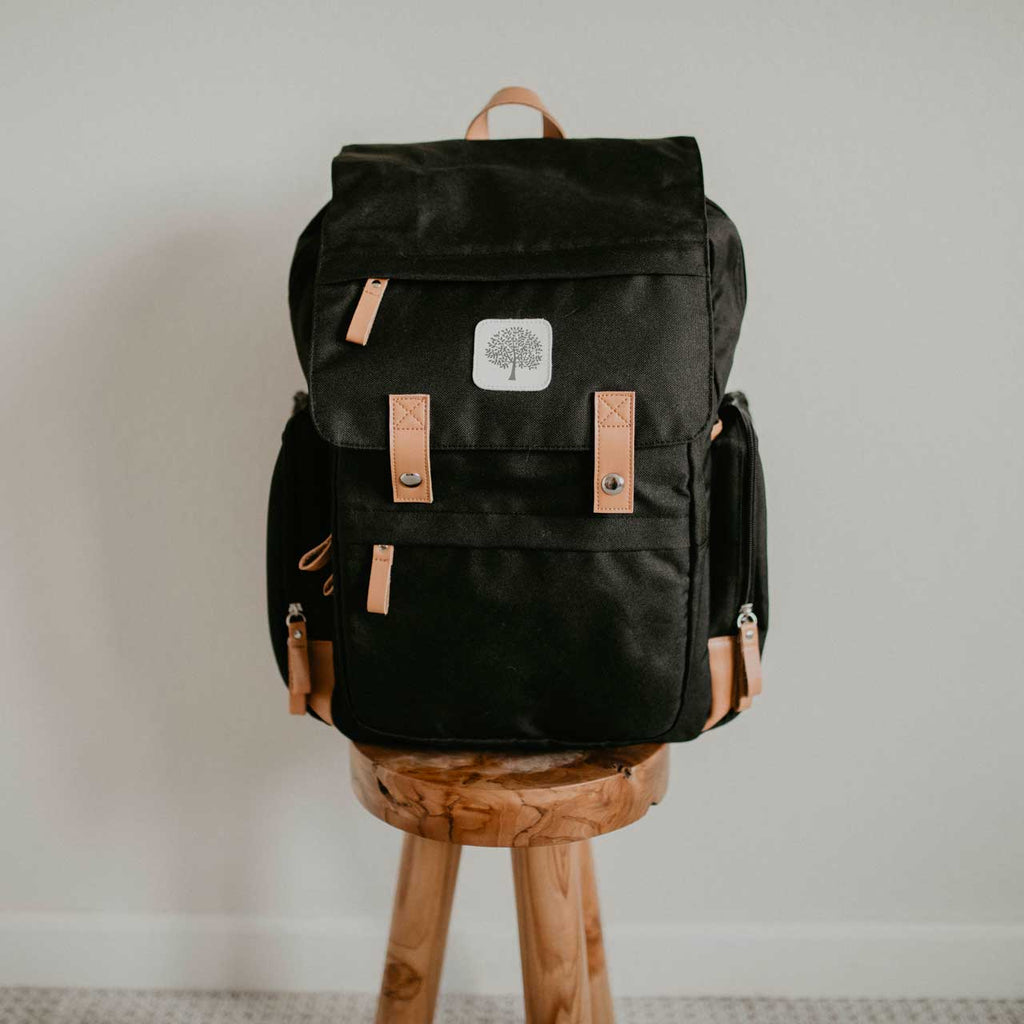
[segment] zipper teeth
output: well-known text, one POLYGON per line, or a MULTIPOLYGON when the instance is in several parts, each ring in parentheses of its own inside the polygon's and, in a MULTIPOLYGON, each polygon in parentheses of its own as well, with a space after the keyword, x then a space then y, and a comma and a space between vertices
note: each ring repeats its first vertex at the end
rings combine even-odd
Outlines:
POLYGON ((743 415, 744 428, 747 438, 747 474, 748 478, 747 527, 746 537, 747 547, 747 567, 745 598, 744 603, 751 604, 753 600, 754 562, 755 558, 754 539, 756 516, 756 486, 757 440, 748 416, 743 415))
POLYGON ((758 449, 758 441, 749 415, 743 406, 734 401, 733 406, 740 418, 744 432, 746 443, 746 462, 745 466, 746 476, 747 498, 744 507, 746 520, 744 533, 745 557, 741 557, 741 569, 745 568, 743 598, 741 604, 753 604, 754 566, 755 555, 754 538, 756 519, 756 472, 758 449))

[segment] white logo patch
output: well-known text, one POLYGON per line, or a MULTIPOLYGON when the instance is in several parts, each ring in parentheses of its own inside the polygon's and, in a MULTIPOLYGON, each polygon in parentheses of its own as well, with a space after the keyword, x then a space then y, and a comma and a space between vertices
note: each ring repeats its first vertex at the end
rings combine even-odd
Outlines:
POLYGON ((547 388, 551 380, 552 368, 552 326, 546 319, 484 319, 476 325, 474 338, 473 381, 481 389, 501 391, 538 391, 547 388))

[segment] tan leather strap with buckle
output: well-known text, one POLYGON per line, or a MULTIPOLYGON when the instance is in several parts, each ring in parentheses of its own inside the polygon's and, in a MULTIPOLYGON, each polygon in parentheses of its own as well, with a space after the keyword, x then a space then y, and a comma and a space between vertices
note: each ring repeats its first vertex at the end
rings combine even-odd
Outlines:
POLYGON ((471 122, 467 129, 465 136, 466 140, 487 140, 489 136, 488 114, 493 107, 504 105, 521 105, 534 109, 542 115, 543 123, 543 137, 548 138, 565 138, 565 131, 544 105, 539 96, 532 90, 522 87, 508 87, 498 90, 471 122))
POLYGON ((594 513, 632 513, 634 501, 634 426, 635 392, 630 391, 596 392, 594 399, 595 442, 594 463, 594 513))
POLYGON ((400 503, 432 503, 433 497, 430 469, 429 435, 430 423, 430 396, 426 394, 389 395, 390 454, 393 500, 400 503))

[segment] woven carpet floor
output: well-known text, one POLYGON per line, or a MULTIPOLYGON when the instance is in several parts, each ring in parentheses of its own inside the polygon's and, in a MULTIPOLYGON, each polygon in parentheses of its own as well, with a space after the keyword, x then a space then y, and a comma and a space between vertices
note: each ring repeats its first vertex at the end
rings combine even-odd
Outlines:
MULTIPOLYGON (((376 997, 360 994, 222 993, 11 988, 0 990, 0 1024, 372 1024, 376 997)), ((932 1000, 834 1000, 637 998, 616 1000, 618 1024, 1024 1024, 1024 1001, 932 1000)), ((438 1009, 437 1024, 523 1024, 522 1004, 517 996, 495 997, 443 995, 438 1009)))

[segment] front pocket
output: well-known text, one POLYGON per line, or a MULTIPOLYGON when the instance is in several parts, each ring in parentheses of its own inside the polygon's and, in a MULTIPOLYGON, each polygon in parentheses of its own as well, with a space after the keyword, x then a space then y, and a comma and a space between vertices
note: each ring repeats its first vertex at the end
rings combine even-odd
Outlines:
MULTIPOLYGON (((679 711, 687 661, 690 548, 684 546, 603 550, 395 543, 389 612, 385 615, 367 614, 366 599, 373 547, 367 542, 350 542, 337 555, 343 582, 339 606, 345 640, 341 673, 346 685, 335 692, 334 719, 344 729, 347 722, 402 740, 477 743, 498 742, 620 743, 650 739, 671 729, 679 711)), ((496 541, 501 525, 484 526, 496 541)))

